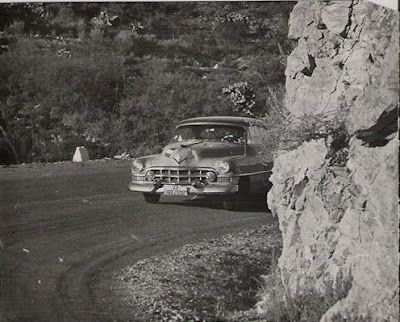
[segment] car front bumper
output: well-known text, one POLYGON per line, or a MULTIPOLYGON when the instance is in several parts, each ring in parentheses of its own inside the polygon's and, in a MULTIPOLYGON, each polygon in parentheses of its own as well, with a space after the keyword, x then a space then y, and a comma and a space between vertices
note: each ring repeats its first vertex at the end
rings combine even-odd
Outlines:
MULTIPOLYGON (((239 189, 238 185, 233 183, 225 184, 211 183, 207 184, 200 188, 195 187, 192 185, 180 185, 180 187, 186 187, 188 195, 228 195, 237 193, 239 189)), ((165 184, 157 189, 155 189, 155 185, 150 182, 131 182, 129 185, 129 190, 136 192, 149 193, 164 194, 164 186, 167 186, 169 184, 165 184)))

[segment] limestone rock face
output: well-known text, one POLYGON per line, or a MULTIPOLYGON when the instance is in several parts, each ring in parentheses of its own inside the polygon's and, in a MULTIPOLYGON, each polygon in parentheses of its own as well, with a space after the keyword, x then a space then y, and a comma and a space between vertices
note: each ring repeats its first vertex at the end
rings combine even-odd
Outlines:
POLYGON ((371 126, 386 107, 396 98, 398 89, 398 12, 366 2, 353 3, 348 1, 331 2, 327 4, 308 1, 302 1, 296 5, 290 19, 290 29, 289 36, 298 40, 298 44, 288 59, 286 73, 287 106, 293 115, 297 116, 321 113, 335 113, 341 109, 351 109, 348 124, 350 131, 371 126))
MULTIPOLYGON (((379 124, 390 109, 398 107, 399 45, 398 12, 367 2, 343 1, 333 2, 300 1, 294 8, 290 21, 290 36, 299 42, 288 59, 286 74, 286 105, 292 115, 299 117, 310 116, 322 113, 326 115, 342 115, 349 140, 345 149, 345 161, 338 165, 332 162, 330 141, 323 138, 304 142, 296 149, 279 154, 275 161, 271 180, 274 186, 268 195, 268 205, 274 215, 278 216, 283 238, 283 250, 278 264, 285 293, 294 296, 312 290, 324 295, 329 285, 334 289, 347 282, 347 286, 322 316, 322 321, 340 321, 339 317, 353 322, 361 316, 376 321, 398 321, 398 237, 398 137, 396 131, 385 132, 388 124, 379 124), (369 135, 373 138, 369 142, 365 138, 369 135)), ((396 127, 397 119, 394 113, 392 125, 396 127)))

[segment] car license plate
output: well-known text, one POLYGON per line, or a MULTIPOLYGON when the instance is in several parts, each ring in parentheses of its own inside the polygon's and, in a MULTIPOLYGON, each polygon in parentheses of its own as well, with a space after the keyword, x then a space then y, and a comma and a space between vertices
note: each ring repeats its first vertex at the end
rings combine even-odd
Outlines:
POLYGON ((174 185, 164 185, 164 190, 163 190, 165 195, 186 196, 187 194, 188 196, 188 188, 184 186, 174 185))

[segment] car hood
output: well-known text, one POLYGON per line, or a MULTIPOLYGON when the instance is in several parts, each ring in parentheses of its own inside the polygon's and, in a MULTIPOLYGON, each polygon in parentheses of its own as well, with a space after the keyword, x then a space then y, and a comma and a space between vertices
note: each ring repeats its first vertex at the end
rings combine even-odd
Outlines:
POLYGON ((199 141, 197 142, 177 143, 169 144, 163 149, 162 154, 170 158, 171 152, 173 155, 177 154, 179 155, 185 152, 191 152, 195 158, 199 159, 206 158, 216 158, 232 156, 240 155, 244 155, 244 144, 229 143, 223 142, 203 142, 199 141))
POLYGON ((145 162, 145 167, 156 166, 212 166, 214 161, 236 156, 244 156, 244 144, 229 143, 221 142, 203 142, 199 141, 197 142, 189 142, 173 143, 166 146, 160 154, 146 157, 145 162))

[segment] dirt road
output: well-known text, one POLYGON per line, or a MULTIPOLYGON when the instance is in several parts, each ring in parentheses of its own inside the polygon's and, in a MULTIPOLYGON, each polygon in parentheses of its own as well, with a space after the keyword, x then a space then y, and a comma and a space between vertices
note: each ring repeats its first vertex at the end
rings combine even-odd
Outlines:
POLYGON ((129 313, 123 309, 121 299, 115 298, 109 286, 117 271, 137 260, 166 252, 189 243, 273 221, 271 215, 265 212, 261 205, 247 204, 238 212, 229 212, 222 209, 218 202, 202 199, 193 201, 173 198, 163 198, 160 204, 146 204, 140 195, 127 191, 130 170, 127 162, 91 162, 83 165, 70 163, 41 166, 0 169, 0 262, 1 294, 0 321, 129 321, 129 313))

